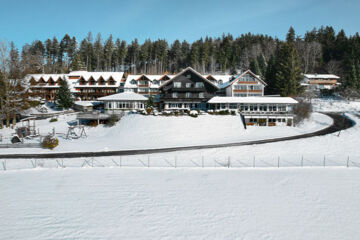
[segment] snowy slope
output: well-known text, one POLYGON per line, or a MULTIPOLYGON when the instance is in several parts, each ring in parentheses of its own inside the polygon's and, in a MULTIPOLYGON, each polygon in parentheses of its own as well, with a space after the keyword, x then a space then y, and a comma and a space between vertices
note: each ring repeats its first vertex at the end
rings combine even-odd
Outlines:
MULTIPOLYGON (((137 114, 127 115, 115 126, 111 128, 102 125, 97 127, 86 127, 87 138, 71 140, 67 140, 63 138, 67 131, 67 126, 66 122, 75 119, 75 115, 60 116, 58 122, 53 123, 49 123, 49 120, 43 120, 37 121, 36 125, 43 134, 50 132, 55 128, 56 133, 64 133, 58 135, 60 145, 52 151, 55 152, 92 151, 115 150, 134 149, 157 148, 211 144, 216 144, 237 142, 297 135, 325 128, 332 124, 332 119, 325 115, 318 113, 313 113, 310 119, 296 127, 279 126, 273 127, 261 127, 251 126, 245 131, 239 116, 224 116, 202 115, 197 118, 193 118, 188 116, 170 117, 156 116, 145 116, 137 114)), ((51 150, 41 149, 22 149, 22 152, 48 152, 51 150)), ((11 153, 18 150, 8 149, 1 149, 1 153, 11 153)), ((8 129, 1 132, 9 134, 11 130, 8 129)))
POLYGON ((360 197, 360 170, 338 168, 286 169, 165 169, 87 168, 89 169, 28 170, 0 172, 0 233, 1 239, 179 239, 233 239, 280 240, 299 239, 316 240, 320 239, 337 240, 357 239, 360 235, 359 201, 360 197))

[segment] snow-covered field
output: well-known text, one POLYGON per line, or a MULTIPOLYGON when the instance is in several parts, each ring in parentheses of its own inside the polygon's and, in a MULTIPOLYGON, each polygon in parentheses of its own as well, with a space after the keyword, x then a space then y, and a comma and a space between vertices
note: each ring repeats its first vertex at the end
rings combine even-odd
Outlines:
POLYGON ((327 112, 356 112, 360 111, 360 101, 350 101, 344 100, 324 99, 314 99, 310 102, 312 102, 313 108, 314 111, 327 112))
MULTIPOLYGON (((138 114, 130 114, 125 116, 121 121, 111 128, 103 125, 96 127, 86 127, 87 138, 66 140, 64 136, 67 132, 67 122, 75 119, 76 115, 67 115, 59 116, 58 122, 50 123, 48 119, 36 121, 36 125, 42 134, 51 133, 54 127, 59 139, 59 146, 51 152, 94 151, 114 150, 137 149, 158 148, 212 144, 216 144, 237 142, 273 138, 296 135, 311 132, 325 128, 332 124, 332 119, 324 114, 317 113, 313 113, 310 118, 304 121, 301 125, 294 127, 281 126, 271 127, 260 127, 252 126, 245 130, 239 116, 224 116, 202 115, 197 118, 193 118, 188 116, 170 117, 156 116, 145 116, 138 114)), ((22 153, 29 152, 48 152, 51 150, 41 149, 21 149, 22 153)), ((1 134, 8 135, 14 130, 6 129, 0 131, 1 134)), ((13 153, 14 149, 1 149, 1 153, 13 153)))
MULTIPOLYGON (((318 137, 258 145, 185 151, 123 157, 122 166, 112 167, 120 163, 120 158, 107 157, 91 159, 64 159, 65 168, 56 168, 61 160, 38 160, 43 167, 33 168, 30 160, 6 160, 7 171, 0 170, 0 239, 242 239, 249 240, 328 239, 356 239, 360 234, 359 202, 360 198, 360 116, 354 112, 346 114, 356 122, 356 126, 341 132, 318 137), (305 166, 321 166, 317 167, 299 167, 302 158, 305 166), (148 159, 151 164, 151 168, 145 167, 148 159), (321 167, 325 158, 327 167, 321 167), (256 168, 251 167, 256 158, 256 168), (231 168, 225 167, 229 160, 231 168), (205 168, 200 167, 203 159, 205 168), (279 159, 282 165, 277 169, 279 159), (345 168, 348 160, 350 167, 345 168)), ((323 128, 331 124, 331 119, 321 114, 313 114, 311 119, 298 127, 252 127, 244 131, 237 116, 201 116, 196 119, 185 117, 172 118, 132 115, 125 118, 113 128, 100 127, 87 129, 88 138, 69 141, 61 139, 61 145, 57 151, 68 151, 72 145, 79 150, 91 150, 116 149, 177 146, 186 143, 199 144, 222 143, 268 137, 276 137, 298 134, 323 128)), ((55 126, 57 133, 66 129, 66 122, 75 117, 68 115, 51 124, 46 119, 37 123, 45 133, 55 126)), ((338 106, 345 111, 352 111, 354 104, 338 106)))
POLYGON ((27 170, 0 172, 0 239, 173 239, 218 239, 273 240, 305 239, 309 240, 330 239, 357 239, 360 234, 359 202, 360 196, 360 169, 331 168, 237 169, 172 169, 87 168, 83 169, 65 169, 27 170))

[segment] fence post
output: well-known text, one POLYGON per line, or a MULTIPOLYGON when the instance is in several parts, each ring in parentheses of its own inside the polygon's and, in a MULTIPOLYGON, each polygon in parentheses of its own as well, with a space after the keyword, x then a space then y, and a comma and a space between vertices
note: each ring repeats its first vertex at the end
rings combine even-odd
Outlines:
POLYGON ((253 168, 255 168, 255 155, 253 158, 253 168))
POLYGON ((94 167, 94 159, 92 157, 91 162, 91 166, 94 167))
POLYGON ((303 167, 303 156, 302 154, 301 163, 301 167, 303 167))
POLYGON ((148 169, 150 166, 150 157, 148 155, 148 169))
POLYGON ((119 166, 122 167, 122 156, 120 156, 119 162, 119 166))
POLYGON ((280 157, 278 155, 278 169, 280 166, 280 157))
POLYGON ((323 164, 324 168, 326 164, 325 160, 326 161, 325 155, 324 154, 323 164))
POLYGON ((230 164, 231 164, 230 160, 230 156, 228 156, 228 168, 230 168, 230 164))
POLYGON ((202 156, 202 168, 204 168, 204 156, 202 156))
POLYGON ((347 162, 347 169, 349 166, 349 157, 348 155, 347 162))
POLYGON ((177 168, 177 156, 175 156, 174 163, 174 167, 177 168))
POLYGON ((2 161, 2 163, 4 171, 6 171, 6 159, 2 161))

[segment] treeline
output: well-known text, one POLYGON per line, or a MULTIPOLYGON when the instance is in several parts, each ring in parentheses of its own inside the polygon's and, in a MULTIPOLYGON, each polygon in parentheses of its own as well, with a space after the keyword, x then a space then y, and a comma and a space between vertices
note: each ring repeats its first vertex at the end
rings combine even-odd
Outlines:
MULTIPOLYGON (((166 72, 175 73, 186 67, 191 66, 203 74, 210 73, 226 73, 235 74, 241 69, 250 69, 265 78, 270 76, 269 71, 274 71, 272 64, 279 64, 277 59, 281 48, 288 40, 284 41, 265 35, 248 33, 235 38, 230 33, 217 38, 206 37, 192 43, 176 40, 171 43, 163 39, 152 41, 148 39, 141 44, 136 39, 129 43, 118 38, 114 39, 111 34, 105 41, 99 33, 94 39, 91 31, 86 38, 80 41, 66 34, 60 41, 56 37, 42 41, 37 40, 32 43, 23 45, 20 54, 13 44, 10 50, 15 51, 20 56, 21 76, 30 73, 66 73, 72 70, 103 71, 123 71, 135 74, 137 73, 158 74, 166 72)), ((332 27, 322 27, 308 32, 302 37, 296 35, 294 29, 289 30, 293 36, 293 41, 301 73, 332 73, 340 76, 347 87, 360 88, 360 38, 358 32, 353 36, 347 36, 342 29, 337 34, 332 27)), ((266 80, 271 82, 271 78, 266 80)))

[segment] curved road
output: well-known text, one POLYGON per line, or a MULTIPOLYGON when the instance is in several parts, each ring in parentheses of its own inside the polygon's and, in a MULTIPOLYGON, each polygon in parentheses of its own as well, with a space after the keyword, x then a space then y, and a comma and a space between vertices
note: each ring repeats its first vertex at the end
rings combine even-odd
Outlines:
POLYGON ((221 144, 203 145, 195 146, 177 147, 163 148, 153 149, 131 150, 106 151, 102 152, 79 152, 57 153, 29 154, 8 154, 0 155, 0 159, 29 158, 68 158, 91 157, 111 156, 132 155, 148 154, 157 153, 161 153, 177 151, 193 150, 215 148, 219 148, 236 146, 240 146, 269 143, 285 141, 326 135, 349 128, 355 125, 355 122, 341 114, 337 113, 324 113, 332 118, 333 118, 333 124, 326 128, 315 132, 292 136, 286 137, 242 142, 231 143, 221 144))

